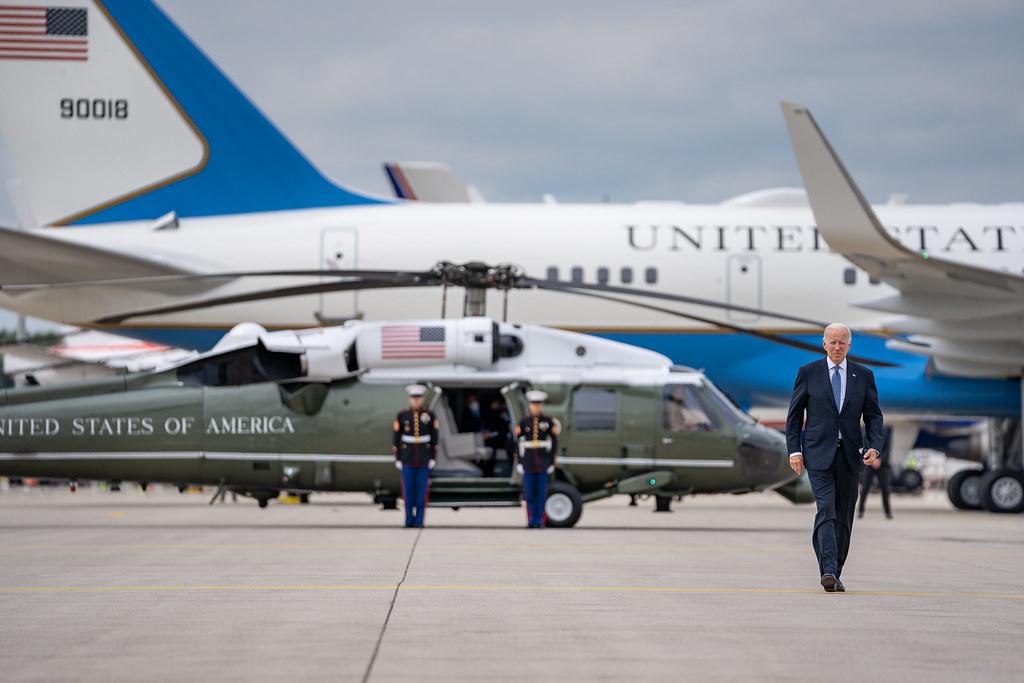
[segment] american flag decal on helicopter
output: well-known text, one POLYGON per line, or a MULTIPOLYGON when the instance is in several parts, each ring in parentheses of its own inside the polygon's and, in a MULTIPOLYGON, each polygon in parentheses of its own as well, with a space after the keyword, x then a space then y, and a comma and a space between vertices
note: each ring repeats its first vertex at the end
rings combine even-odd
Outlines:
POLYGON ((388 360, 415 359, 445 359, 446 335, 444 326, 398 325, 386 325, 381 328, 381 358, 388 360))

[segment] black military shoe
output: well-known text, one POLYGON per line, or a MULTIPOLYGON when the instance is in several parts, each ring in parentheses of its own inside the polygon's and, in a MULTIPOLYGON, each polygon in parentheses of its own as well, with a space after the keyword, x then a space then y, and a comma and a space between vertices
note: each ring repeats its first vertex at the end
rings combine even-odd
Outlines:
POLYGON ((836 592, 837 578, 832 574, 826 574, 821 577, 820 583, 826 592, 836 592))

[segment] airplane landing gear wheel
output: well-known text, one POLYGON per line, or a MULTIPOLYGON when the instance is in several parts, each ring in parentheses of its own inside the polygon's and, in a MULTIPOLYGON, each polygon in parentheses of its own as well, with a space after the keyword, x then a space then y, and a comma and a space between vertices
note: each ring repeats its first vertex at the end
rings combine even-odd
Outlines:
POLYGON ((956 473, 949 480, 947 484, 947 494, 954 507, 964 510, 981 510, 981 498, 980 481, 983 473, 981 470, 967 469, 956 473))
POLYGON ((989 512, 1002 513, 1018 513, 1024 511, 1024 472, 1001 468, 990 471, 980 478, 979 487, 982 507, 989 512))
POLYGON ((549 485, 545 508, 546 526, 557 528, 565 528, 574 526, 578 521, 582 513, 583 502, 579 491, 574 487, 563 482, 555 482, 549 485))

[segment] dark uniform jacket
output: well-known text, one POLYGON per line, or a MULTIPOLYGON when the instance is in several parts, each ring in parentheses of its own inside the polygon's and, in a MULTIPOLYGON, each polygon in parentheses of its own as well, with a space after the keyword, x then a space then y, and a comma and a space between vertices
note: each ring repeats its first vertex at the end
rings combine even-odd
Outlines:
POLYGON ((536 417, 529 415, 521 419, 519 423, 519 442, 520 446, 519 461, 523 466, 526 472, 535 473, 545 472, 547 468, 555 463, 555 454, 557 450, 557 435, 553 433, 555 426, 554 420, 542 413, 536 417))
POLYGON ((435 426, 435 417, 429 410, 423 409, 418 410, 406 409, 398 414, 395 420, 393 443, 397 460, 405 466, 418 467, 427 467, 430 461, 435 459, 438 442, 438 435, 435 426))

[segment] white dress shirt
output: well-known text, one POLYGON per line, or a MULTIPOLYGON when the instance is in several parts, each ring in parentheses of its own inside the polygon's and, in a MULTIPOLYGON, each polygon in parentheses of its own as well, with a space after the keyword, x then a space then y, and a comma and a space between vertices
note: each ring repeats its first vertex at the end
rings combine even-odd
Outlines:
MULTIPOLYGON (((839 408, 841 411, 841 408, 845 402, 845 398, 847 386, 847 361, 845 357, 842 362, 838 365, 841 381, 840 402, 839 408)), ((831 390, 832 382, 832 377, 834 370, 837 366, 828 358, 827 362, 829 374, 828 378, 829 382, 829 387, 831 390)))

